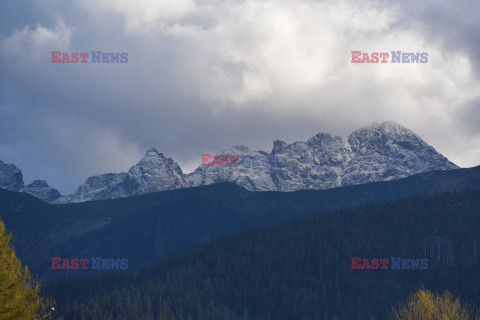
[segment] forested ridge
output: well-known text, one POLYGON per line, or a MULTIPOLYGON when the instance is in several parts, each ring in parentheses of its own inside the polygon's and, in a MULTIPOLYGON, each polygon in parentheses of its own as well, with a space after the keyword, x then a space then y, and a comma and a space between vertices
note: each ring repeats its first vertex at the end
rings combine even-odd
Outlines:
POLYGON ((52 284, 48 290, 57 301, 58 309, 65 314, 67 319, 346 319, 387 319, 390 308, 407 299, 409 295, 421 287, 437 292, 447 289, 464 300, 478 304, 480 297, 480 235, 480 191, 463 191, 416 197, 337 211, 298 221, 286 223, 256 231, 248 231, 224 237, 168 257, 142 270, 137 275, 108 273, 87 278, 69 279, 52 284), (429 258, 428 270, 351 270, 351 257, 376 258, 429 258))
POLYGON ((14 235, 13 241, 20 259, 34 272, 44 279, 51 280, 77 274, 83 276, 91 273, 70 271, 66 273, 50 272, 51 257, 88 258, 92 257, 129 258, 128 268, 132 272, 156 262, 168 255, 197 246, 207 241, 233 233, 270 226, 283 222, 305 218, 339 209, 409 197, 421 194, 433 194, 455 190, 480 189, 480 166, 473 168, 422 173, 402 179, 324 190, 308 190, 292 192, 251 192, 232 183, 221 183, 196 188, 167 191, 126 198, 61 205, 50 205, 27 194, 0 189, 0 215, 9 231, 14 235))

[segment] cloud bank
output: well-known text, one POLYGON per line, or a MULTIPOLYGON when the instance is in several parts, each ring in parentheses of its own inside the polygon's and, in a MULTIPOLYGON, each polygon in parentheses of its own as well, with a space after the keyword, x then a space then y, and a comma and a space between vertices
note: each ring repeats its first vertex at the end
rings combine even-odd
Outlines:
POLYGON ((100 173, 126 171, 151 146, 178 161, 184 171, 189 172, 200 164, 200 153, 210 153, 238 143, 270 152, 273 140, 280 139, 289 142, 306 139, 321 131, 342 135, 372 122, 395 121, 413 130, 460 167, 480 165, 480 90, 479 81, 480 5, 469 1, 451 3, 446 1, 405 2, 381 1, 246 0, 150 1, 76 0, 66 3, 59 1, 26 2, 27 9, 1 3, 0 63, 0 160, 17 164, 24 172, 26 182, 41 177, 65 193, 69 193, 89 176, 100 173), (428 52, 430 61, 425 64, 350 64, 352 49, 367 52, 383 51, 428 52), (71 52, 128 52, 128 64, 50 64, 52 50, 71 52))

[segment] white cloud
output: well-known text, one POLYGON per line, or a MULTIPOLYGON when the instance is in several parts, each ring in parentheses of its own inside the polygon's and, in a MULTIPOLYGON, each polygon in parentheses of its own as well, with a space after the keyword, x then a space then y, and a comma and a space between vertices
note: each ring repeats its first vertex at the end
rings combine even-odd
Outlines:
POLYGON ((47 55, 45 53, 54 50, 63 50, 68 51, 70 47, 70 43, 73 32, 73 28, 66 25, 62 19, 59 18, 54 28, 49 28, 41 24, 37 24, 36 27, 26 26, 21 30, 17 30, 9 37, 3 40, 1 46, 4 55, 20 63, 24 60, 31 59, 38 61, 44 60, 47 55))
POLYGON ((102 19, 107 14, 111 14, 119 16, 123 21, 126 32, 142 33, 146 32, 157 31, 184 18, 197 9, 194 0, 164 0, 160 1, 154 0, 138 0, 133 3, 128 0, 79 0, 80 5, 87 11, 98 19, 102 19))

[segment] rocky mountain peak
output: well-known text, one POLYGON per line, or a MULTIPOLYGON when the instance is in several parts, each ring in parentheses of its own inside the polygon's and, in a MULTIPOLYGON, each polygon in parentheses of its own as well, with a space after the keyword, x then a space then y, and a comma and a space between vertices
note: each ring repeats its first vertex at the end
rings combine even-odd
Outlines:
POLYGON ((142 160, 147 161, 151 161, 159 159, 165 159, 164 155, 157 150, 155 147, 151 148, 147 151, 142 159, 142 160))
POLYGON ((155 148, 152 148, 147 151, 142 159, 136 164, 129 169, 128 174, 135 176, 150 176, 155 175, 159 173, 164 170, 170 170, 174 171, 179 174, 182 175, 181 169, 175 161, 171 158, 167 158, 155 148))
POLYGON ((19 168, 12 164, 6 164, 0 160, 0 188, 1 188, 13 191, 18 191, 24 187, 23 175, 19 168))
POLYGON ((47 188, 49 187, 48 183, 44 180, 36 180, 25 187, 27 188, 47 188))
POLYGON ((21 191, 32 195, 47 202, 54 202, 62 196, 59 191, 53 188, 51 188, 45 180, 36 180, 21 190, 21 191))
POLYGON ((25 187, 23 179, 23 174, 19 168, 12 164, 6 164, 0 160, 0 188, 9 190, 13 191, 24 192, 32 195, 44 201, 49 202, 53 202, 61 197, 61 195, 58 190, 50 187, 46 181, 42 180, 35 180, 30 184, 25 187))
POLYGON ((276 154, 277 153, 282 152, 287 145, 287 143, 283 141, 279 140, 275 140, 273 144, 272 154, 276 154))
POLYGON ((329 133, 318 133, 313 137, 307 140, 307 144, 313 147, 319 147, 321 148, 341 141, 342 139, 341 137, 333 135, 329 133))
POLYGON ((391 121, 380 123, 373 123, 370 125, 359 129, 352 132, 349 136, 350 137, 362 138, 366 139, 374 137, 381 137, 394 139, 404 137, 414 137, 418 139, 422 139, 412 131, 401 125, 391 121))
POLYGON ((110 173, 91 177, 87 179, 85 183, 78 188, 74 194, 64 197, 58 201, 58 203, 79 202, 94 200, 100 200, 111 199, 167 190, 189 187, 189 183, 186 180, 179 165, 172 158, 167 158, 155 148, 151 148, 145 154, 140 161, 130 168, 127 173, 110 173))

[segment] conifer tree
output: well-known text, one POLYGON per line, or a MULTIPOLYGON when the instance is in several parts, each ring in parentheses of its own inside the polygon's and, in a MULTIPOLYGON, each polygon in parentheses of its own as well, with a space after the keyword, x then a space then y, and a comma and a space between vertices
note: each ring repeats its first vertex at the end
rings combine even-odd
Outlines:
POLYGON ((16 255, 15 250, 11 242, 11 235, 6 233, 5 224, 0 219, 0 320, 25 320, 36 319, 36 315, 40 305, 39 287, 38 283, 31 277, 28 267, 23 267, 16 255))

